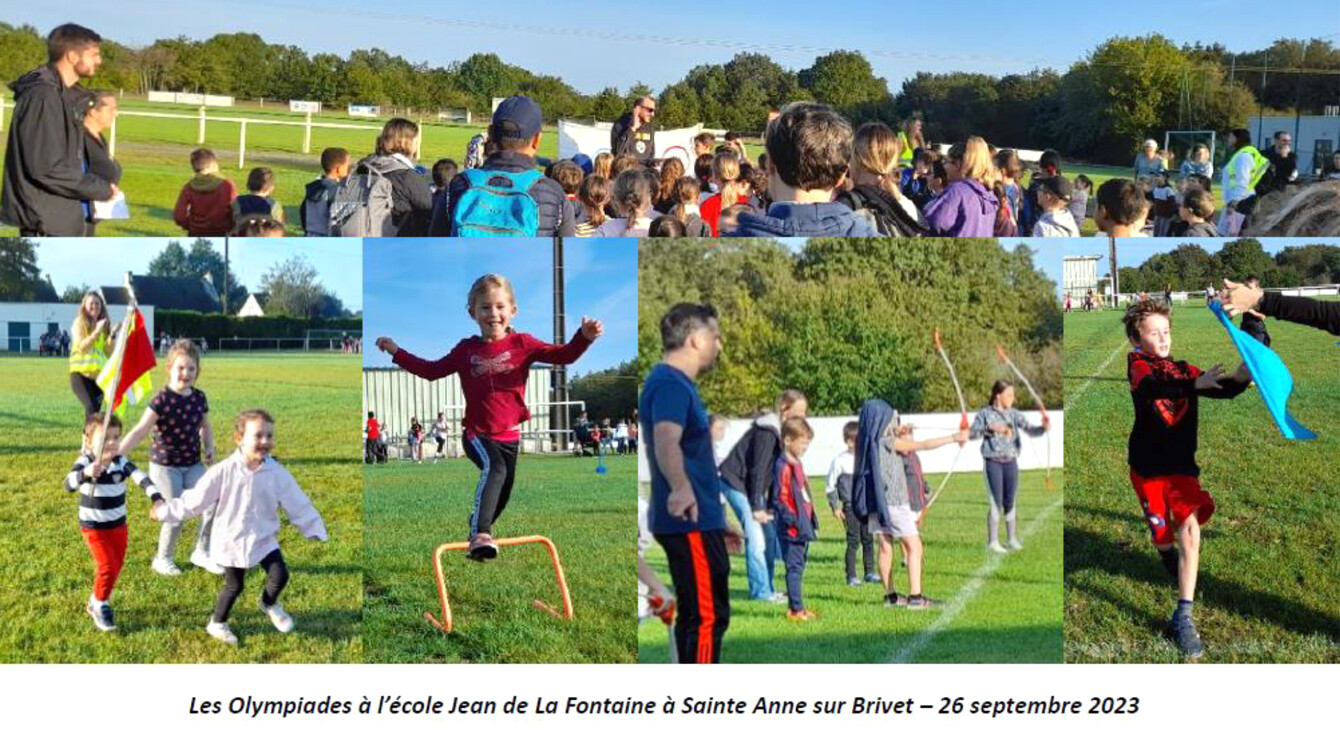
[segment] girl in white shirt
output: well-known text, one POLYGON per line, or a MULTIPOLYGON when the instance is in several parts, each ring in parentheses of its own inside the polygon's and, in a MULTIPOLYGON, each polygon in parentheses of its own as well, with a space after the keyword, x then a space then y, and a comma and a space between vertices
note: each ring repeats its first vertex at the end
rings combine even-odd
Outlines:
POLYGON ((206 632, 223 643, 238 643, 227 622, 234 603, 243 590, 246 571, 258 565, 266 572, 266 583, 260 598, 260 607, 280 632, 292 632, 294 621, 277 600, 290 578, 276 539, 280 526, 278 509, 282 507, 293 526, 310 539, 325 541, 329 538, 320 515, 289 472, 271 457, 274 439, 274 420, 268 412, 258 409, 241 412, 235 422, 234 440, 238 448, 231 456, 208 470, 191 491, 153 509, 153 517, 159 521, 182 522, 212 507, 216 510, 210 539, 211 557, 224 571, 224 581, 206 632))

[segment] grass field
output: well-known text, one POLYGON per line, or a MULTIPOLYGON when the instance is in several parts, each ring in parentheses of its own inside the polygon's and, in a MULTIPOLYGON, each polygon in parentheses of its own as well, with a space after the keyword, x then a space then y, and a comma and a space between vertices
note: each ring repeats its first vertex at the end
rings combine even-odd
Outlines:
MULTIPOLYGON (((1254 389, 1231 401, 1200 400, 1199 461, 1203 486, 1215 497, 1219 509, 1202 532, 1201 568, 1195 614, 1208 662, 1340 662, 1340 520, 1340 493, 1334 477, 1340 470, 1335 428, 1340 409, 1335 338, 1314 329, 1268 319, 1273 345, 1296 379, 1290 409, 1299 422, 1321 434, 1316 442, 1289 442, 1280 435, 1254 389)), ((1070 483, 1065 510, 1066 660, 1074 662, 1178 662, 1180 654, 1161 634, 1176 603, 1176 589, 1157 558, 1128 477, 1126 442, 1133 416, 1126 376, 1127 343, 1116 311, 1066 316, 1067 474, 1070 483)), ((1226 333, 1208 309, 1179 307, 1173 319, 1173 356, 1205 368, 1218 363, 1232 370, 1240 361, 1226 333)))
POLYGON ((608 474, 595 475, 596 460, 554 456, 521 456, 513 495, 493 534, 502 538, 541 533, 555 542, 565 570, 574 607, 574 621, 564 621, 533 608, 533 599, 561 607, 549 557, 541 545, 504 546, 498 559, 485 563, 473 563, 460 552, 446 552, 443 562, 455 626, 448 636, 426 622, 424 612, 441 615, 431 558, 438 543, 465 541, 478 471, 466 458, 421 464, 403 462, 366 467, 366 536, 364 620, 365 656, 371 662, 632 663, 635 655, 635 458, 607 458, 608 474))
MULTIPOLYGON (((125 566, 112 598, 120 630, 106 635, 97 631, 83 611, 92 583, 92 564, 76 520, 77 496, 66 492, 61 483, 79 451, 83 413, 69 387, 66 360, 49 358, 0 358, 0 381, 6 384, 0 398, 0 519, 7 532, 0 544, 0 662, 204 663, 209 662, 360 662, 363 656, 361 626, 362 490, 360 464, 358 358, 322 355, 249 357, 214 355, 203 362, 200 386, 208 395, 220 458, 231 453, 232 415, 248 407, 265 407, 276 417, 275 455, 291 471, 323 516, 331 539, 326 543, 310 542, 286 525, 278 537, 293 578, 281 599, 297 621, 294 634, 280 635, 256 608, 262 577, 253 571, 230 621, 241 642, 236 648, 222 645, 203 631, 222 579, 194 567, 171 579, 152 572, 149 565, 157 544, 158 526, 148 516, 148 500, 132 486, 128 495, 129 546, 125 566)), ((185 569, 198 521, 187 522, 176 558, 185 569)), ((130 457, 142 468, 148 468, 148 439, 130 457)), ((164 383, 161 365, 153 374, 156 388, 164 383)), ((139 407, 131 407, 130 422, 139 418, 139 407)))
MULTIPOLYGON (((99 236, 181 236, 185 233, 172 221, 172 211, 181 188, 192 176, 188 155, 196 147, 198 121, 124 116, 117 120, 117 158, 125 168, 122 184, 133 216, 126 220, 108 221, 99 225, 99 236)), ((209 122, 205 142, 220 156, 222 172, 244 193, 247 171, 256 166, 270 166, 276 174, 275 198, 284 204, 289 234, 300 235, 299 209, 305 185, 321 173, 319 159, 322 148, 335 146, 347 148, 355 160, 372 152, 378 132, 373 130, 312 129, 311 154, 302 155, 303 127, 248 124, 245 168, 237 168, 239 123, 209 122)), ((447 157, 462 162, 468 140, 484 126, 424 124, 421 163, 429 168, 438 158, 447 157)), ((210 116, 303 121, 303 116, 277 110, 209 109, 210 116)), ((126 101, 122 109, 192 114, 191 107, 126 101)), ((557 129, 545 129, 539 156, 557 155, 557 129)), ((354 123, 379 127, 384 121, 328 115, 319 118, 323 122, 354 123)), ((15 229, 0 226, 0 235, 15 235, 15 229)), ((12 109, 6 109, 6 126, 11 121, 12 109)), ((8 125, 0 138, 7 140, 8 125)))
MULTIPOLYGON (((732 617, 722 648, 722 662, 775 663, 869 663, 892 662, 961 663, 1046 663, 1062 661, 1061 600, 1062 474, 1054 471, 1055 490, 1045 490, 1042 471, 1022 472, 1018 502, 1019 524, 1025 550, 1001 556, 985 551, 987 500, 981 473, 956 473, 928 516, 922 533, 925 545, 924 594, 943 602, 940 609, 917 612, 882 607, 883 589, 876 584, 847 587, 844 568, 845 532, 819 498, 820 539, 811 545, 804 583, 806 607, 818 614, 818 621, 794 624, 785 620, 786 605, 749 601, 742 556, 732 556, 730 587, 732 617)), ((653 619, 639 627, 639 662, 660 663, 668 661, 666 628, 653 619)), ((654 545, 647 553, 648 563, 668 582, 663 550, 654 545)), ((906 572, 895 564, 895 580, 900 593, 907 592, 906 572)), ((785 571, 779 560, 776 579, 780 590, 785 584, 785 571)), ((822 490, 820 477, 811 477, 811 488, 822 490)), ((942 478, 931 474, 932 487, 942 478)))

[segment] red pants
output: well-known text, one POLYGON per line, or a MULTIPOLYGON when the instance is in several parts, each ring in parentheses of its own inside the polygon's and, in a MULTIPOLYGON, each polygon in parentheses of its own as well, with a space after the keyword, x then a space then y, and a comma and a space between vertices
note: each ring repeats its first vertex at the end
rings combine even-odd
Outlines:
POLYGON ((1154 544, 1158 546, 1171 545, 1175 540, 1175 530, 1192 514, 1196 514, 1199 524, 1204 525, 1210 520, 1216 506, 1212 497, 1202 489, 1198 478, 1184 475, 1169 475, 1145 478, 1131 471, 1130 476, 1135 491, 1140 500, 1154 544))
POLYGON ((118 527, 110 529, 95 529, 81 528, 82 533, 95 562, 93 597, 100 601, 105 601, 109 599, 124 563, 127 545, 127 529, 124 524, 118 527))

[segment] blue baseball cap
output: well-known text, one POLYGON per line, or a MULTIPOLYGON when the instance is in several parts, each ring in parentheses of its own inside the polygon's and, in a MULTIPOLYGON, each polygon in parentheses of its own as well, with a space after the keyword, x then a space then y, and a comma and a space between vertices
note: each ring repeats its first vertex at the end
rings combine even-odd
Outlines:
POLYGON ((574 163, 581 167, 585 174, 590 175, 594 169, 594 165, 591 157, 583 153, 578 153, 571 158, 574 163))
POLYGON ((490 138, 496 142, 508 139, 528 140, 540 132, 543 120, 540 106, 529 97, 522 95, 514 95, 503 100, 494 112, 490 127, 490 138))

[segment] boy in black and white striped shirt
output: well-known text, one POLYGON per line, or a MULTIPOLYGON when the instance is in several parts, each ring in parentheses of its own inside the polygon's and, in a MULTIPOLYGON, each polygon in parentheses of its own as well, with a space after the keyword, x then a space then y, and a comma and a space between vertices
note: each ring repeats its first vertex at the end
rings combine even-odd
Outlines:
POLYGON ((95 413, 87 418, 84 429, 83 451, 65 480, 66 490, 80 493, 78 515, 81 531, 95 562, 94 586, 86 610, 101 631, 110 631, 116 629, 113 613, 108 601, 124 563, 127 543, 125 481, 129 479, 144 490, 145 494, 156 504, 164 499, 147 475, 126 458, 117 456, 122 425, 116 416, 111 417, 103 440, 101 457, 95 457, 92 452, 104 418, 103 413, 95 413))

